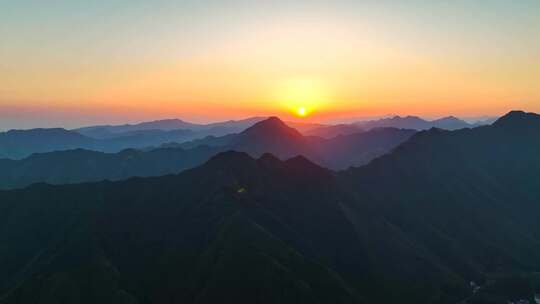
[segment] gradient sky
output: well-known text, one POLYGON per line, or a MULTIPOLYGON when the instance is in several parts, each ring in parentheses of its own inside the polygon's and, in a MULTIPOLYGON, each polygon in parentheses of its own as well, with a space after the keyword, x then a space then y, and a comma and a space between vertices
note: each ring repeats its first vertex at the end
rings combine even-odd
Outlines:
POLYGON ((314 1, 139 1, 130 0, 86 1, 79 0, 57 1, 0 0, 0 127, 75 126, 96 123, 113 123, 175 117, 196 121, 216 120, 261 115, 277 115, 290 118, 297 107, 305 107, 311 114, 307 119, 322 120, 391 114, 412 114, 430 117, 449 115, 465 116, 498 115, 512 109, 540 112, 540 0, 504 1, 500 0, 314 1))

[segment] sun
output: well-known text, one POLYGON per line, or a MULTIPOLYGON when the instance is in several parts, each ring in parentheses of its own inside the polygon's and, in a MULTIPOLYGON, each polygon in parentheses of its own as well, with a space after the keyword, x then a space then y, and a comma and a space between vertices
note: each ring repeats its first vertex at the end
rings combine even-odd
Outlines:
POLYGON ((306 117, 308 113, 305 107, 299 107, 296 112, 297 112, 297 115, 301 117, 306 117))
POLYGON ((319 79, 305 78, 288 78, 278 82, 273 92, 274 92, 272 99, 283 111, 297 118, 308 118, 326 108, 325 104, 333 98, 330 95, 327 83, 319 79))

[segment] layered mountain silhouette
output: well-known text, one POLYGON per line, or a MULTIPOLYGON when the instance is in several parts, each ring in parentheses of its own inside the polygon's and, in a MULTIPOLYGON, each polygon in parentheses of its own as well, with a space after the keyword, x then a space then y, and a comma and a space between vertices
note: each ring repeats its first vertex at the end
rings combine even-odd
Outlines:
POLYGON ((258 123, 247 129, 231 139, 227 146, 232 150, 247 152, 256 157, 260 156, 265 153, 269 152, 281 158, 288 158, 299 155, 304 155, 313 157, 316 152, 312 150, 310 139, 304 136, 297 130, 288 126, 277 117, 271 117, 258 123))
POLYGON ((392 117, 373 120, 362 121, 349 124, 343 124, 328 126, 324 126, 308 130, 305 135, 318 136, 327 138, 331 138, 340 135, 347 135, 377 128, 392 128, 420 130, 427 130, 432 128, 436 128, 448 130, 456 130, 466 128, 472 128, 484 125, 489 125, 494 121, 490 119, 481 121, 474 123, 469 123, 456 117, 450 116, 434 120, 428 120, 415 116, 407 116, 403 117, 399 116, 392 116, 392 117))
MULTIPOLYGON (((504 116, 490 126, 454 131, 431 130, 418 133, 391 153, 375 160, 366 166, 349 170, 341 176, 341 180, 360 193, 376 193, 365 197, 368 205, 376 205, 385 211, 386 219, 398 225, 406 233, 415 233, 415 242, 421 243, 431 256, 445 263, 449 268, 474 281, 487 279, 486 291, 505 290, 492 279, 502 273, 536 271, 540 265, 540 225, 536 215, 540 210, 540 157, 540 139, 537 135, 540 128, 540 115, 515 111, 504 116)), ((485 294, 481 292, 470 299, 470 303, 504 303, 517 300, 501 295, 485 294)), ((524 282, 519 288, 528 290, 527 299, 532 302, 532 291, 526 288, 531 282, 524 282)))
POLYGON ((276 117, 271 117, 260 122, 240 133, 219 137, 211 136, 180 144, 168 144, 163 147, 180 147, 186 149, 203 145, 214 147, 225 147, 229 150, 246 152, 254 157, 258 157, 265 153, 271 153, 282 159, 300 155, 305 156, 321 165, 337 170, 346 168, 350 166, 360 166, 374 158, 388 152, 392 149, 412 136, 417 131, 392 128, 380 128, 365 132, 361 132, 344 136, 338 136, 328 139, 315 136, 305 136, 276 117))
MULTIPOLYGON (((364 166, 337 173, 321 167, 301 155, 284 161, 268 153, 256 158, 241 152, 222 152, 201 166, 176 175, 120 181, 55 186, 39 184, 22 190, 0 191, 0 240, 0 303, 213 303, 226 301, 233 303, 503 303, 520 300, 533 301, 535 291, 531 282, 540 267, 540 224, 538 220, 540 195, 540 116, 513 111, 490 126, 452 131, 434 129, 417 133, 396 149, 364 166)), ((246 134, 254 137, 254 131, 269 125, 288 131, 283 143, 299 135, 272 118, 246 134)))
POLYGON ((198 134, 190 130, 181 129, 168 131, 156 130, 131 131, 122 133, 117 136, 94 138, 73 131, 62 129, 32 129, 30 130, 12 130, 4 133, 0 133, 0 158, 21 159, 29 156, 35 153, 42 153, 75 149, 84 149, 103 152, 118 152, 125 149, 132 148, 142 148, 150 146, 154 146, 173 141, 184 141, 191 140, 198 137, 198 134))
POLYGON ((320 240, 332 240, 335 232, 346 240, 353 240, 354 236, 334 204, 327 202, 325 191, 307 192, 309 186, 331 187, 331 175, 326 171, 300 158, 282 162, 268 155, 256 161, 243 153, 232 152, 219 155, 200 168, 175 176, 147 179, 135 179, 119 183, 105 183, 64 186, 34 186, 22 192, 0 192, 3 223, 7 224, 1 234, 2 239, 14 239, 13 243, 0 252, 2 303, 25 303, 29 301, 83 303, 131 303, 152 302, 215 303, 224 299, 236 303, 316 302, 359 303, 360 298, 338 273, 315 258, 322 243, 303 239, 299 234, 306 233, 320 240), (320 221, 316 230, 301 226, 313 220, 320 221), (313 215, 306 217, 292 210, 302 211, 309 207, 313 215), (310 253, 303 253, 296 248, 295 242, 310 253), (40 231, 41 237, 27 231, 40 231), (28 216, 23 220, 19 217, 24 213, 28 216), (325 223, 331 229, 322 229, 325 223))
POLYGON ((339 124, 335 125, 329 126, 324 126, 306 131, 304 134, 308 136, 316 136, 326 138, 332 138, 336 137, 340 135, 351 135, 349 134, 359 133, 364 131, 364 129, 357 125, 353 124, 339 124))
POLYGON ((40 153, 78 149, 84 149, 103 152, 113 153, 132 148, 139 149, 155 146, 159 146, 165 143, 176 142, 184 142, 212 135, 217 136, 240 132, 266 118, 260 117, 255 117, 237 121, 229 121, 204 125, 191 123, 176 119, 163 120, 130 125, 104 126, 94 126, 71 130, 67 130, 59 128, 53 129, 12 130, 0 134, 0 158, 21 159, 36 153, 40 153))
POLYGON ((0 158, 22 158, 34 153, 46 152, 60 150, 65 150, 77 148, 87 148, 92 147, 96 143, 94 139, 85 136, 74 132, 59 128, 52 129, 13 130, 0 133, 0 158))
POLYGON ((416 116, 407 116, 403 117, 399 116, 393 116, 393 117, 357 123, 355 124, 365 129, 368 129, 384 127, 390 127, 410 129, 421 130, 425 130, 433 128, 437 128, 449 130, 455 130, 465 128, 470 128, 476 126, 452 116, 450 116, 434 120, 426 120, 416 116))
MULTIPOLYGON (((86 127, 73 130, 53 129, 12 130, 0 134, 0 158, 21 159, 37 153, 60 151, 74 149, 84 149, 102 152, 115 153, 125 149, 145 149, 162 145, 173 146, 179 143, 186 143, 181 147, 193 147, 202 142, 207 142, 212 145, 218 141, 224 142, 223 136, 240 133, 257 123, 269 119, 265 117, 253 117, 247 119, 235 120, 206 124, 196 124, 177 119, 171 119, 123 125, 102 125, 86 127), (207 141, 218 137, 217 141, 207 141)), ((285 123, 299 131, 305 136, 318 137, 329 139, 342 135, 349 135, 367 131, 378 128, 392 128, 418 130, 425 130, 433 127, 451 130, 463 128, 475 127, 481 124, 469 124, 456 118, 452 117, 431 121, 412 116, 402 117, 396 117, 352 124, 326 125, 310 123, 289 122, 285 123)))
MULTIPOLYGON (((196 124, 177 119, 160 120, 136 124, 91 126, 73 130, 55 129, 12 130, 0 134, 0 158, 21 159, 36 153, 54 152, 75 149, 84 149, 102 152, 115 153, 125 149, 148 149, 170 143, 181 143, 208 137, 222 137, 229 134, 237 134, 252 126, 256 123, 266 119, 266 117, 253 117, 242 120, 235 120, 206 124, 196 124)), ((317 124, 291 122, 290 124, 303 131, 322 126, 317 124)))
POLYGON ((224 149, 202 146, 187 150, 179 148, 169 149, 165 148, 148 151, 143 151, 132 149, 125 150, 118 153, 106 153, 80 149, 37 154, 21 160, 0 160, 0 189, 21 188, 34 183, 43 182, 53 184, 80 183, 89 181, 112 180, 119 180, 137 176, 141 177, 148 176, 156 176, 177 173, 201 164, 224 149))
POLYGON ((105 180, 118 180, 135 176, 144 177, 176 173, 201 164, 217 153, 232 150, 246 152, 256 158, 266 153, 271 153, 282 159, 303 155, 319 164, 334 169, 343 169, 364 164, 376 157, 388 152, 414 134, 413 130, 379 129, 364 133, 327 139, 312 137, 306 137, 277 118, 273 117, 257 123, 239 134, 228 135, 221 137, 209 137, 182 144, 169 144, 160 148, 142 151, 131 149, 116 153, 106 153, 80 149, 36 154, 21 160, 0 160, 0 189, 20 188, 38 182, 58 184, 105 180))
POLYGON ((146 131, 157 132, 161 131, 188 130, 195 132, 200 132, 199 136, 210 136, 208 135, 220 136, 231 133, 237 133, 242 131, 260 121, 266 119, 265 117, 254 117, 242 120, 233 120, 222 122, 206 124, 199 124, 187 122, 179 119, 172 119, 160 120, 135 124, 117 125, 105 125, 85 127, 74 130, 79 133, 87 136, 100 139, 107 138, 111 138, 123 136, 132 132, 144 133, 146 131))

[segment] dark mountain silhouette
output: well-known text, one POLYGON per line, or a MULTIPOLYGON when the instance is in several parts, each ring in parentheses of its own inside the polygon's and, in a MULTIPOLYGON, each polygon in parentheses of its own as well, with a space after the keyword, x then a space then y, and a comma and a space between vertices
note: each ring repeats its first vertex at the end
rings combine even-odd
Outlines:
POLYGON ((14 130, 0 133, 0 158, 22 158, 34 153, 45 152, 78 148, 82 147, 87 148, 92 147, 97 142, 93 139, 74 132, 59 128, 51 129, 14 130))
POLYGON ((352 166, 356 167, 367 164, 370 161, 391 151, 399 145, 407 140, 417 132, 412 130, 389 128, 370 129, 370 131, 339 136, 326 140, 318 146, 318 154, 323 156, 324 164, 330 168, 337 170, 347 169, 352 166))
POLYGON ((105 180, 117 180, 135 176, 144 177, 175 173, 201 164, 217 153, 229 150, 246 152, 256 158, 266 153, 271 153, 283 159, 303 155, 319 164, 335 169, 344 169, 350 166, 360 166, 374 158, 388 152, 414 134, 414 131, 391 129, 378 130, 330 139, 303 136, 277 118, 273 117, 260 122, 240 133, 221 137, 210 137, 182 144, 172 144, 164 145, 157 149, 150 149, 142 151, 132 149, 112 154, 79 149, 75 150, 36 154, 21 160, 0 160, 0 189, 20 188, 38 182, 58 184, 105 180))
POLYGON ((476 122, 472 124, 458 118, 450 116, 430 121, 416 116, 407 116, 405 117, 397 116, 374 120, 364 121, 348 124, 342 124, 326 126, 322 126, 317 128, 312 128, 302 133, 308 136, 317 136, 325 138, 332 138, 341 135, 348 135, 378 128, 393 128, 419 130, 427 130, 431 128, 438 128, 448 130, 456 130, 464 128, 472 128, 493 123, 495 121, 490 119, 476 122))
MULTIPOLYGON (((106 126, 95 126, 82 128, 74 130, 52 129, 14 130, 0 134, 0 158, 22 159, 34 153, 40 153, 73 149, 85 149, 103 152, 114 153, 128 148, 143 149, 159 146, 191 148, 201 144, 213 146, 225 144, 237 134, 266 119, 262 117, 253 117, 244 120, 219 122, 210 124, 195 124, 176 119, 163 120, 130 125, 106 126)), ((360 124, 325 126, 317 124, 291 122, 287 124, 300 128, 304 135, 312 137, 320 137, 329 139, 339 135, 348 135, 381 127, 392 127, 423 130, 432 127, 450 129, 457 129, 461 127, 474 127, 458 119, 451 117, 429 122, 416 117, 394 118, 368 122, 360 124)), ((251 154, 260 154, 268 151, 259 149, 251 154)), ((306 149, 296 150, 296 154, 302 154, 306 153, 306 149)), ((292 156, 292 150, 284 156, 292 156)), ((306 154, 313 158, 314 154, 306 154)))
POLYGON ((326 138, 332 138, 336 137, 340 135, 348 135, 365 131, 360 127, 356 125, 352 124, 337 124, 339 125, 325 126, 321 127, 312 129, 304 133, 304 135, 309 136, 316 136, 326 138))
MULTIPOLYGON (((220 153, 201 166, 176 175, 152 178, 135 178, 124 181, 59 186, 35 185, 23 190, 0 191, 0 238, 3 242, 0 252, 0 304, 64 302, 72 303, 216 303, 225 300, 234 303, 450 303, 505 303, 520 299, 533 301, 534 292, 530 280, 540 268, 540 223, 537 219, 540 209, 540 159, 539 116, 514 111, 490 126, 452 131, 434 129, 418 133, 390 153, 362 167, 335 174, 300 156, 284 161, 267 153, 256 159, 239 152, 220 153)), ((269 125, 286 130, 278 121, 273 120, 259 128, 269 125)))
POLYGON ((158 146, 164 143, 171 142, 182 142, 195 139, 200 136, 198 133, 191 130, 183 129, 178 129, 174 130, 151 130, 131 131, 118 134, 116 136, 104 139, 98 140, 96 145, 94 146, 94 150, 108 152, 115 152, 130 148, 145 148, 154 146, 158 146))
POLYGON ((101 139, 114 137, 119 133, 123 133, 137 131, 153 131, 157 130, 166 131, 180 129, 197 130, 204 127, 202 125, 191 123, 178 119, 167 119, 165 120, 160 120, 135 124, 115 125, 102 125, 85 127, 73 130, 79 133, 87 136, 101 139))
POLYGON ((316 152, 311 148, 309 138, 305 137, 297 130, 288 126, 277 117, 271 117, 263 121, 257 123, 239 134, 231 140, 227 146, 232 150, 246 152, 255 157, 258 157, 265 153, 269 152, 281 158, 288 158, 299 155, 305 155, 317 159, 316 152))
POLYGON ((472 123, 474 127, 489 125, 493 124, 497 119, 498 121, 498 117, 480 117, 482 118, 478 118, 472 123))
MULTIPOLYGON (((197 124, 188 122, 178 119, 173 119, 161 120, 136 124, 118 125, 113 125, 93 126, 76 129, 75 131, 86 136, 98 139, 106 139, 127 136, 131 133, 148 134, 148 132, 160 134, 162 132, 179 130, 190 131, 194 134, 187 139, 210 136, 222 136, 227 134, 240 132, 260 121, 266 119, 265 117, 253 117, 248 119, 238 120, 233 120, 207 124, 197 124)), ((185 141, 186 139, 184 138, 177 141, 185 141)))
POLYGON ((166 143, 159 146, 159 148, 173 148, 177 147, 186 149, 190 149, 199 146, 203 145, 204 146, 221 147, 229 145, 239 134, 230 134, 222 136, 208 136, 181 143, 175 142, 166 143))
POLYGON ((431 121, 432 127, 448 130, 456 130, 464 128, 470 128, 475 126, 453 116, 447 116, 449 117, 445 117, 431 121))
POLYGON ((522 111, 513 111, 500 118, 493 123, 494 126, 499 129, 504 129, 508 131, 513 131, 517 133, 525 133, 527 134, 535 132, 540 126, 540 115, 533 113, 526 113, 522 111))
POLYGON ((395 117, 356 123, 356 125, 366 130, 374 128, 389 127, 420 130, 426 130, 434 127, 449 130, 454 130, 474 127, 470 124, 457 118, 451 116, 431 121, 425 120, 416 116, 405 116, 407 117, 393 116, 395 117))
POLYGON ((97 139, 86 136, 73 131, 62 129, 33 129, 29 130, 14 130, 3 133, 0 133, 0 158, 21 159, 29 156, 35 153, 40 153, 69 150, 72 149, 85 149, 104 152, 117 152, 129 148, 142 148, 160 145, 167 142, 192 140, 198 136, 194 131, 180 129, 167 131, 157 130, 131 131, 122 133, 117 136, 108 138, 97 139))
POLYGON ((272 117, 256 124, 252 127, 239 134, 233 134, 222 137, 208 137, 180 144, 163 145, 167 147, 174 147, 191 148, 200 145, 205 145, 215 147, 224 147, 229 150, 247 152, 255 158, 267 152, 271 153, 283 159, 299 155, 303 155, 320 164, 335 169, 340 169, 364 164, 376 157, 388 152, 417 132, 412 130, 401 130, 393 128, 380 129, 369 131, 364 134, 359 133, 327 139, 314 136, 305 136, 276 117, 272 117))
POLYGON ((29 156, 34 153, 39 153, 77 149, 84 149, 112 153, 131 148, 141 149, 173 142, 184 142, 209 136, 222 136, 226 134, 240 132, 264 118, 255 117, 237 121, 230 121, 205 125, 200 125, 189 123, 176 119, 148 122, 132 125, 108 126, 99 126, 83 128, 75 130, 52 129, 13 130, 0 134, 0 158, 21 159, 29 156))
POLYGON ((179 148, 165 148, 148 151, 143 151, 132 149, 125 150, 118 153, 107 153, 81 149, 36 154, 21 160, 0 160, 0 189, 20 188, 35 183, 44 182, 52 184, 62 184, 106 180, 119 180, 137 176, 142 177, 163 175, 177 173, 201 164, 217 153, 224 151, 224 149, 205 146, 200 146, 195 148, 187 150, 179 148))
MULTIPOLYGON (((349 170, 340 177, 349 187, 362 194, 366 204, 375 205, 385 211, 386 220, 405 233, 415 234, 415 241, 423 244, 424 250, 470 281, 482 281, 487 284, 502 273, 530 273, 540 268, 540 223, 536 216, 540 210, 540 157, 540 139, 537 134, 540 129, 540 115, 521 112, 512 112, 498 120, 491 126, 460 130, 451 132, 435 129, 418 133, 390 154, 380 157, 364 167, 349 170)), ((517 300, 509 295, 487 295, 480 293, 481 299, 471 298, 469 303, 504 303, 517 300)), ((526 289, 528 293, 520 295, 531 301, 531 289, 522 283, 518 288, 526 289)))
POLYGON ((132 179, 125 182, 54 186, 37 185, 22 191, 0 193, 1 218, 4 223, 0 238, 13 240, 0 253, 0 285, 1 303, 16 303, 65 301, 69 303, 167 303, 171 301, 185 303, 215 303, 226 299, 232 303, 362 303, 360 296, 328 263, 337 263, 335 249, 355 254, 358 249, 344 242, 355 240, 354 233, 335 203, 329 202, 332 174, 298 157, 284 163, 267 155, 257 161, 242 153, 231 152, 217 156, 202 167, 175 176, 147 179, 132 179), (320 262, 318 256, 328 256, 328 262, 320 262), (318 186, 314 191, 308 191, 310 186, 318 186), (316 221, 318 225, 304 226, 316 221))
POLYGON ((373 128, 390 127, 411 129, 422 130, 432 128, 428 121, 416 116, 408 116, 404 117, 398 116, 393 116, 393 117, 361 122, 356 123, 356 125, 367 130, 373 128))
POLYGON ((241 120, 233 120, 222 122, 208 124, 205 129, 202 133, 206 136, 223 136, 228 134, 232 134, 241 132, 259 122, 264 120, 269 117, 253 117, 241 120))

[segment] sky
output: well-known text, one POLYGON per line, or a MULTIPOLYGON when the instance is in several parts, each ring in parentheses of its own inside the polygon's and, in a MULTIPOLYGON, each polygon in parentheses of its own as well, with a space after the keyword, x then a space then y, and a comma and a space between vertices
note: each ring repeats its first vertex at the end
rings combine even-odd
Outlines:
POLYGON ((83 0, 56 1, 0 0, 0 128, 19 128, 59 126, 72 127, 97 123, 121 123, 166 118, 180 118, 197 122, 242 118, 258 115, 277 115, 284 118, 323 121, 396 114, 435 117, 450 115, 468 117, 501 115, 512 109, 540 112, 540 1, 465 0, 443 1, 432 0, 300 1, 190 1, 83 0), (297 115, 301 107, 308 114, 302 118, 297 115))

